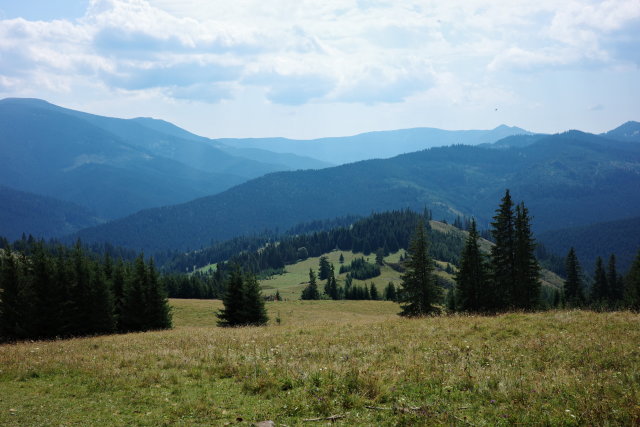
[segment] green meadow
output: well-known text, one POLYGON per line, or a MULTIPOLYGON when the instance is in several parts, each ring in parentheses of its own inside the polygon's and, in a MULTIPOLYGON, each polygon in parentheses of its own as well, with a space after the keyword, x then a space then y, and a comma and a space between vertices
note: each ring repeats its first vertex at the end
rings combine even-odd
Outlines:
POLYGON ((267 303, 270 319, 269 326, 225 329, 216 327, 214 312, 221 307, 220 301, 192 300, 171 300, 175 326, 173 330, 50 341, 28 342, 0 345, 0 425, 14 426, 129 425, 247 425, 271 419, 276 425, 318 425, 332 422, 338 425, 464 425, 483 426, 508 425, 638 425, 640 418, 640 315, 627 312, 553 311, 537 313, 511 313, 493 317, 447 316, 412 319, 399 318, 396 303, 377 301, 288 301, 267 303))

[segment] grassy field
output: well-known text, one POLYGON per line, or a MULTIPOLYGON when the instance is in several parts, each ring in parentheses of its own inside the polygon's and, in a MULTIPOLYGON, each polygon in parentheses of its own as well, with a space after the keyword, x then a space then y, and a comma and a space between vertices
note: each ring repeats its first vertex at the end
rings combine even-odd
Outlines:
MULTIPOLYGON (((318 275, 319 261, 320 257, 311 257, 303 261, 285 267, 285 274, 272 276, 272 278, 260 281, 264 295, 275 294, 277 289, 284 299, 299 299, 302 291, 308 283, 309 277, 309 269, 312 268, 318 275)), ((389 282, 393 282, 397 288, 401 282, 401 274, 385 264, 380 267, 381 274, 376 277, 362 281, 353 278, 353 284, 359 286, 368 285, 373 282, 381 295, 389 282)), ((365 255, 361 253, 353 253, 349 251, 340 251, 336 250, 324 255, 326 255, 330 263, 334 264, 336 279, 339 286, 344 286, 347 273, 339 274, 340 265, 339 260, 340 254, 344 255, 344 264, 348 265, 353 259, 362 257, 375 264, 375 254, 365 255)), ((385 263, 398 263, 401 254, 405 254, 403 249, 384 258, 385 263)), ((453 276, 443 271, 436 271, 437 275, 453 280, 453 276)), ((325 281, 317 280, 322 293, 325 281)), ((443 262, 435 261, 444 269, 447 264, 443 262)))
POLYGON ((640 422, 640 316, 626 312, 612 313, 557 311, 533 314, 510 314, 494 317, 453 316, 409 320, 397 317, 398 306, 388 302, 360 301, 292 301, 268 303, 271 325, 261 328, 217 329, 213 313, 221 306, 218 301, 173 300, 175 330, 55 341, 0 345, 0 425, 14 426, 51 425, 246 425, 270 419, 280 426, 326 424, 330 420, 306 421, 334 416, 338 425, 633 425, 640 422))

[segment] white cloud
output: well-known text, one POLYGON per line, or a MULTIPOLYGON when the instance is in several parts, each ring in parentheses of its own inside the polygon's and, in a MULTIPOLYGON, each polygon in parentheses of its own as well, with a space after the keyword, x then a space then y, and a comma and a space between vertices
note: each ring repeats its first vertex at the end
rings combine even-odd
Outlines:
POLYGON ((401 114, 401 106, 422 103, 437 113, 442 103, 458 108, 483 109, 504 99, 526 101, 520 87, 513 86, 521 74, 530 76, 576 68, 636 70, 640 62, 640 2, 636 0, 536 0, 455 0, 439 2, 380 0, 274 0, 267 2, 260 0, 92 0, 84 17, 72 20, 30 21, 22 19, 0 20, 0 93, 5 94, 37 94, 39 90, 66 93, 89 88, 106 96, 181 102, 188 100, 210 104, 235 102, 245 107, 250 102, 284 108, 311 106, 329 112, 329 106, 361 106, 365 110, 388 108, 401 114))

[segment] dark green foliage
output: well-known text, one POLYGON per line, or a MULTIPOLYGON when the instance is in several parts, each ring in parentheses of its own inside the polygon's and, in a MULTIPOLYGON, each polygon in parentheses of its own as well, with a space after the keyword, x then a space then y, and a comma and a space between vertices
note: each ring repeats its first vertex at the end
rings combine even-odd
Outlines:
POLYGON ((625 278, 625 301, 630 308, 635 311, 640 311, 640 251, 639 249, 631 268, 625 278))
POLYGON ((308 285, 304 288, 302 292, 301 299, 306 300, 316 300, 320 299, 320 295, 317 284, 316 280, 316 276, 313 270, 311 268, 309 271, 309 281, 308 285))
POLYGON ((575 252, 574 248, 570 248, 566 258, 565 264, 566 278, 564 283, 563 298, 565 305, 569 307, 581 307, 585 302, 585 298, 583 289, 580 264, 575 252))
POLYGON ((376 277, 380 275, 380 269, 379 265, 367 262, 363 257, 353 259, 349 265, 341 265, 339 272, 341 274, 346 273, 350 273, 353 278, 360 280, 365 280, 371 278, 376 277))
MULTIPOLYGON (((420 214, 407 210, 375 214, 357 221, 350 227, 340 227, 329 231, 317 232, 305 235, 283 236, 279 241, 275 241, 275 235, 268 233, 258 236, 234 239, 229 242, 223 242, 208 248, 173 257, 165 263, 164 271, 184 272, 213 263, 218 263, 219 268, 225 270, 224 264, 240 264, 244 270, 259 274, 272 269, 276 270, 284 264, 293 264, 299 260, 298 250, 304 246, 308 255, 314 257, 320 256, 337 248, 341 250, 362 251, 364 242, 368 241, 370 246, 375 246, 394 251, 408 246, 411 234, 420 218, 420 214)), ((431 254, 441 260, 457 264, 460 251, 465 241, 460 233, 443 233, 432 230, 425 223, 431 244, 431 254)), ((323 260, 321 268, 324 272, 321 276, 325 280, 329 270, 328 262, 323 260)))
POLYGON ((370 299, 373 300, 379 300, 380 298, 377 288, 375 284, 376 283, 371 282, 370 284, 369 291, 370 299))
POLYGON ((224 308, 217 313, 219 327, 220 326, 236 326, 243 325, 245 320, 243 311, 244 309, 244 286, 242 274, 240 269, 237 265, 230 273, 226 281, 226 289, 222 300, 224 308))
POLYGON ((491 224, 492 226, 492 233, 495 244, 491 249, 491 276, 490 285, 487 290, 486 297, 489 302, 488 311, 499 311, 507 309, 514 294, 515 276, 515 260, 514 256, 515 242, 514 217, 513 204, 509 190, 506 190, 505 194, 491 224))
POLYGON ((385 288, 384 293, 384 299, 388 301, 396 301, 397 299, 397 295, 395 286, 393 282, 389 282, 385 288))
POLYGON ((421 219, 415 232, 408 251, 408 257, 405 261, 406 271, 402 278, 401 288, 399 300, 402 304, 402 310, 401 315, 411 317, 420 316, 437 313, 438 309, 434 304, 438 302, 441 292, 436 286, 433 274, 434 266, 429 254, 426 232, 423 221, 421 219))
POLYGON ((340 264, 344 264, 345 259, 344 258, 343 254, 341 253, 339 257, 339 262, 340 264))
POLYGON ((339 294, 340 294, 335 275, 334 267, 331 263, 330 268, 329 275, 326 282, 324 290, 326 295, 330 297, 331 299, 335 300, 339 299, 339 294))
POLYGON ((268 319, 258 283, 254 275, 250 274, 244 275, 241 271, 239 265, 231 270, 226 282, 226 291, 223 298, 224 308, 217 313, 218 321, 218 326, 258 326, 266 324, 268 319))
POLYGON ((516 207, 515 224, 514 273, 515 279, 511 304, 517 309, 528 310, 532 310, 538 307, 539 302, 541 285, 539 280, 540 268, 535 255, 536 244, 531 230, 529 213, 523 201, 516 207))
POLYGON ((475 220, 472 220, 468 238, 461 256, 460 265, 456 278, 456 286, 455 291, 449 291, 450 298, 454 301, 453 305, 454 309, 466 312, 481 312, 489 310, 492 302, 486 298, 486 290, 488 282, 488 268, 486 263, 485 256, 481 253, 478 241, 479 237, 477 232, 475 220))
POLYGON ((153 262, 147 267, 141 256, 137 261, 135 268, 131 268, 120 259, 114 265, 108 255, 101 259, 86 252, 79 241, 71 250, 60 246, 48 247, 41 241, 23 239, 14 244, 15 251, 9 246, 0 252, 0 340, 31 339, 77 336, 165 328, 171 327, 168 304, 154 270, 153 262), (140 271, 145 272, 142 286, 133 286, 139 282, 140 271), (140 295, 133 293, 132 289, 140 289, 140 295), (131 296, 140 296, 132 301, 131 296))
POLYGON ((243 324, 251 326, 261 326, 266 324, 268 320, 264 299, 262 297, 259 284, 255 276, 251 274, 244 275, 244 320, 243 324))
POLYGON ((376 264, 380 266, 384 265, 384 260, 385 252, 383 248, 379 248, 376 252, 376 256, 375 261, 376 259, 376 264))
POLYGON ((321 256, 319 260, 319 264, 318 277, 319 280, 326 280, 329 278, 330 272, 331 267, 326 256, 321 256))
POLYGON ((610 291, 606 276, 602 258, 599 256, 596 260, 594 275, 594 282, 591 288, 590 299, 591 304, 595 307, 601 308, 607 305, 609 300, 610 291))
POLYGON ((511 309, 532 310, 538 307, 540 300, 539 266, 535 254, 536 245, 531 229, 528 211, 523 202, 516 206, 515 213, 509 190, 507 189, 496 212, 491 230, 495 244, 491 249, 490 276, 485 296, 488 303, 484 309, 490 312, 503 311, 511 309))
POLYGON ((612 307, 616 307, 620 306, 624 298, 624 286, 622 278, 618 275, 617 271, 616 262, 616 258, 615 254, 610 254, 607 272, 607 282, 609 287, 610 295, 610 304, 612 307))

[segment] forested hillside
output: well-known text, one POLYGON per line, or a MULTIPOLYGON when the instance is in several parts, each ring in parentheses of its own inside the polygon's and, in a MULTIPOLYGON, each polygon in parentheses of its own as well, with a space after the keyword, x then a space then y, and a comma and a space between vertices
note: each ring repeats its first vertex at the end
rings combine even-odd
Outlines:
POLYGON ((12 240, 18 240, 23 233, 30 234, 47 238, 54 237, 59 237, 99 223, 98 218, 87 209, 73 203, 12 189, 8 187, 0 185, 0 231, 0 235, 12 240))
POLYGON ((612 254, 616 254, 618 269, 622 272, 627 272, 640 248, 640 217, 616 221, 604 222, 580 227, 561 229, 541 233, 538 237, 549 251, 565 256, 571 247, 574 248, 584 270, 590 274, 593 272, 596 258, 600 257, 606 260, 612 254))
POLYGON ((477 217, 480 228, 485 228, 495 208, 495 203, 507 187, 527 202, 536 232, 625 217, 640 213, 640 144, 613 140, 572 130, 562 134, 547 136, 532 144, 498 150, 479 147, 457 146, 435 148, 384 160, 369 160, 322 170, 275 173, 247 182, 222 193, 183 204, 144 211, 126 218, 80 232, 78 236, 87 241, 110 241, 118 245, 152 252, 173 249, 196 249, 236 236, 261 232, 266 229, 285 229, 303 221, 331 218, 348 214, 366 215, 374 211, 408 208, 420 211, 426 206, 433 211, 434 218, 453 218, 459 214, 477 217))

